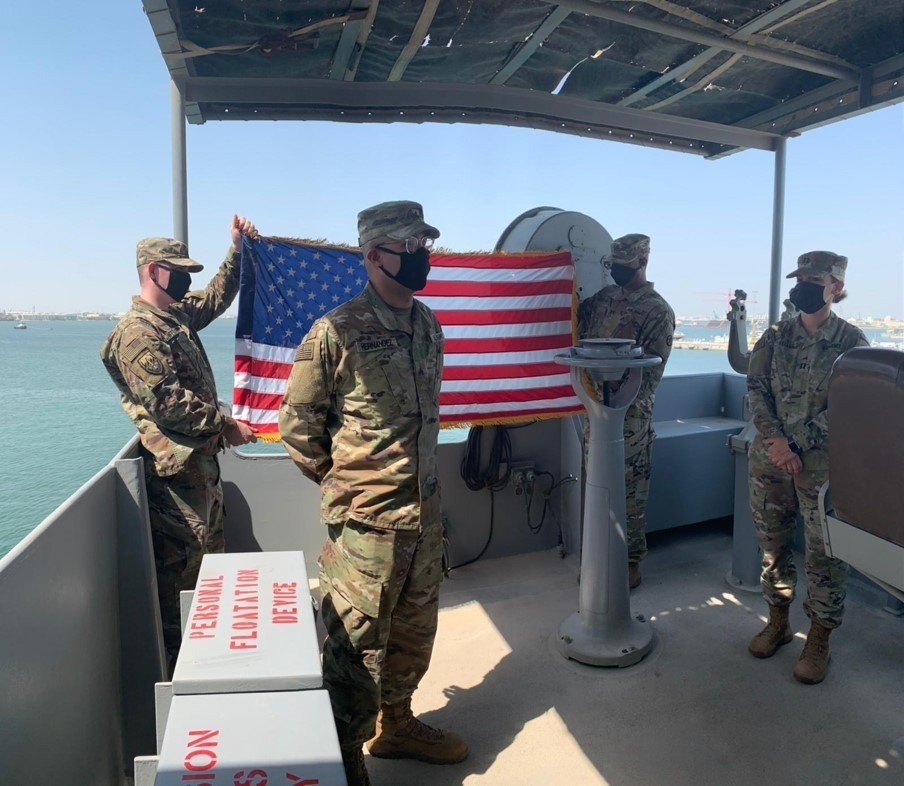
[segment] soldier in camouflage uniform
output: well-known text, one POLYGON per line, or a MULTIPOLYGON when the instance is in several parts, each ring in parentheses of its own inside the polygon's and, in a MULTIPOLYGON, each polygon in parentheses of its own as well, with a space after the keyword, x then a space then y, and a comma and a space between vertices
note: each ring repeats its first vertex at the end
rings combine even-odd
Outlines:
POLYGON ((793 639, 788 609, 795 595, 796 571, 792 553, 793 530, 799 512, 804 524, 807 597, 803 607, 812 622, 805 647, 793 672, 799 682, 814 684, 825 679, 829 657, 828 639, 831 631, 841 624, 848 565, 826 555, 818 504, 819 489, 828 479, 828 426, 827 389, 832 366, 839 356, 851 348, 868 344, 863 332, 832 313, 831 305, 847 296, 843 289, 847 258, 828 251, 813 251, 799 257, 796 270, 787 276, 799 282, 790 292, 790 302, 800 311, 799 315, 771 326, 753 347, 748 370, 748 396, 757 434, 749 453, 749 499, 763 557, 762 588, 770 610, 770 623, 748 644, 751 655, 767 658, 793 639))
POLYGON ((651 238, 641 234, 629 234, 614 240, 609 255, 603 260, 616 284, 604 288, 581 303, 579 311, 579 334, 581 338, 617 338, 630 339, 643 348, 645 354, 657 355, 663 359, 660 365, 643 369, 643 379, 637 395, 626 412, 624 430, 627 542, 629 565, 629 584, 632 589, 641 583, 639 562, 646 556, 645 517, 652 466, 651 461, 654 436, 652 418, 655 394, 671 351, 675 326, 674 311, 646 277, 651 238))
POLYGON ((204 290, 189 292, 191 273, 201 271, 202 265, 189 258, 185 244, 169 238, 147 238, 137 245, 137 265, 141 289, 125 317, 119 322, 102 347, 100 357, 120 393, 123 408, 139 430, 143 457, 164 639, 170 676, 181 644, 179 592, 195 587, 203 553, 223 551, 223 500, 217 454, 226 444, 237 445, 257 440, 251 429, 220 411, 212 369, 197 333, 227 309, 238 292, 241 235, 257 235, 252 223, 234 215, 231 227, 233 245, 217 274, 204 290))
POLYGON ((372 756, 414 758, 433 763, 453 763, 465 758, 469 748, 459 735, 427 726, 412 716, 411 698, 429 664, 437 625, 443 531, 436 459, 443 344, 443 330, 432 311, 412 296, 426 285, 430 247, 440 231, 424 222, 420 204, 404 201, 379 204, 358 214, 358 231, 369 282, 363 293, 316 321, 298 348, 279 417, 280 435, 299 470, 321 487, 321 518, 328 532, 320 558, 321 607, 327 635, 323 650, 324 682, 329 690, 349 785, 369 784, 361 747, 366 740, 372 756))

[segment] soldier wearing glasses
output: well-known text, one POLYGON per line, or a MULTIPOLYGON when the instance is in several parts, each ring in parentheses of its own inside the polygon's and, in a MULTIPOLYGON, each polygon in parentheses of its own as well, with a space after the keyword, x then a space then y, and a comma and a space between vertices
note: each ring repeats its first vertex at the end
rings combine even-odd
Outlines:
POLYGON ((349 786, 369 784, 362 747, 365 741, 372 756, 413 758, 437 764, 459 762, 468 755, 467 743, 456 734, 427 726, 412 716, 411 698, 429 664, 437 625, 443 535, 436 458, 439 424, 439 399, 444 334, 433 312, 413 296, 426 285, 431 248, 440 231, 424 222, 422 206, 414 201, 382 203, 358 213, 359 238, 369 282, 362 293, 317 321, 298 347, 279 417, 280 433, 287 450, 304 475, 321 486, 321 518, 327 529, 327 538, 319 559, 323 619, 328 633, 323 648, 324 680, 330 695, 349 786))

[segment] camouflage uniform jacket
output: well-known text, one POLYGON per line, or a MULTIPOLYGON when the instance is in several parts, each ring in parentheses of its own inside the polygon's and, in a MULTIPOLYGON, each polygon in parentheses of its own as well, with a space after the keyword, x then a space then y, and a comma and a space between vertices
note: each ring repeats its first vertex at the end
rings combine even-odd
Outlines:
POLYGON ((675 324, 674 312, 664 298, 655 291, 652 282, 646 282, 643 286, 633 292, 616 285, 607 286, 581 303, 579 310, 579 337, 584 338, 620 338, 631 339, 641 346, 646 354, 657 355, 663 359, 660 365, 643 369, 643 379, 637 395, 626 413, 626 419, 636 418, 651 419, 656 389, 662 377, 672 346, 675 324))
POLYGON ((416 300, 410 314, 390 309, 369 284, 361 294, 316 321, 298 348, 279 417, 280 433, 290 455, 304 474, 321 485, 321 517, 323 524, 343 524, 349 520, 381 529, 418 530, 423 524, 440 519, 440 502, 436 460, 439 423, 439 396, 442 368, 443 332, 432 310, 416 300))
POLYGON ((197 333, 225 311, 235 298, 239 285, 239 253, 229 253, 216 275, 205 289, 191 292, 162 311, 138 297, 133 298, 132 307, 109 336, 100 353, 104 365, 120 392, 123 407, 138 429, 143 447, 153 456, 155 473, 161 476, 171 476, 183 469, 194 451, 213 456, 225 445, 223 431, 235 421, 219 411, 216 387, 210 363, 197 333))
POLYGON ((775 324, 768 328, 753 348, 749 362, 747 382, 749 404, 758 433, 758 444, 765 438, 790 437, 804 450, 803 461, 805 469, 828 469, 828 419, 827 398, 829 377, 834 363, 841 354, 854 347, 869 345, 863 332, 831 312, 827 322, 812 336, 808 333, 799 317, 775 324))

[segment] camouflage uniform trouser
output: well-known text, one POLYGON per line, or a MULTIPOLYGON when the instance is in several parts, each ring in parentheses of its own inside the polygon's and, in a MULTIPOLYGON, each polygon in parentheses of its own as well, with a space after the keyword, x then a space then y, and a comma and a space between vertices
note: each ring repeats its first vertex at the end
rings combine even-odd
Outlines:
POLYGON ((827 556, 818 509, 818 491, 828 478, 828 470, 805 470, 794 476, 774 466, 763 448, 757 443, 750 449, 749 494, 752 516, 756 526, 758 543, 763 555, 761 584, 765 598, 770 605, 783 607, 794 600, 797 573, 792 552, 793 532, 799 510, 804 525, 805 545, 805 565, 808 592, 804 605, 807 616, 826 627, 833 628, 841 625, 846 583, 849 569, 846 563, 827 556))
POLYGON ((324 683, 330 695, 341 747, 358 747, 374 735, 376 718, 381 703, 395 704, 411 697, 429 665, 437 626, 439 590, 442 579, 442 525, 440 520, 428 524, 423 531, 379 530, 353 522, 329 527, 329 535, 320 556, 321 611, 327 634, 323 649, 324 683))
MULTIPOLYGON (((626 417, 624 427, 625 479, 626 503, 626 530, 628 562, 639 562, 648 554, 645 534, 646 522, 645 514, 649 497, 650 480, 652 468, 652 447, 654 436, 651 418, 626 417)), ((586 447, 589 442, 589 420, 584 417, 584 441, 585 451, 584 458, 586 464, 586 447)))
POLYGON ((164 640, 170 674, 174 667, 181 643, 180 591, 195 589, 202 558, 205 553, 224 552, 223 522, 224 518, 223 494, 217 457, 194 454, 183 470, 173 476, 161 477, 153 473, 153 460, 145 457, 145 474, 164 640))
POLYGON ((629 562, 639 562, 648 554, 645 534, 646 522, 645 514, 649 497, 650 481, 652 466, 651 460, 654 436, 651 419, 643 418, 626 418, 624 430, 627 543, 629 562))

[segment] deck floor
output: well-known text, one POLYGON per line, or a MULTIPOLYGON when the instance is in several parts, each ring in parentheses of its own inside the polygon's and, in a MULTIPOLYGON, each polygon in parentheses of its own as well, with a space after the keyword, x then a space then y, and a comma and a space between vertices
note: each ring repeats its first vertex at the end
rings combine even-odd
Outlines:
POLYGON ((791 675, 809 624, 798 597, 791 613, 797 639, 769 660, 754 660, 746 651, 748 640, 764 623, 765 603, 759 594, 737 593, 723 579, 730 566, 731 542, 729 534, 709 527, 653 535, 641 585, 632 595, 632 610, 652 620, 656 647, 640 664, 623 669, 589 667, 562 658, 555 649, 557 624, 578 608, 577 565, 548 552, 482 561, 456 571, 444 584, 439 629, 432 665, 414 698, 414 710, 428 723, 457 730, 470 742, 470 758, 457 765, 433 766, 411 761, 367 759, 374 786, 444 786, 448 784, 627 786, 850 784, 904 785, 904 620, 865 602, 865 593, 850 593, 845 623, 832 637, 833 660, 827 681, 817 686, 801 686, 791 675))

